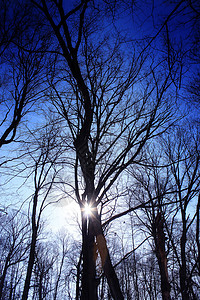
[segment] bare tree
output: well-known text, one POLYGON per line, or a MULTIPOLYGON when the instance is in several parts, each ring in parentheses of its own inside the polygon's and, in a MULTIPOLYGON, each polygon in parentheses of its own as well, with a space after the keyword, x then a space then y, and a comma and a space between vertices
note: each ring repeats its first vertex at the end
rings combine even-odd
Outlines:
POLYGON ((11 212, 9 210, 4 218, 1 217, 1 244, 0 242, 1 260, 0 269, 1 273, 0 282, 0 299, 8 299, 9 295, 12 295, 12 297, 16 297, 15 288, 14 288, 20 278, 20 273, 22 272, 16 269, 23 269, 21 263, 27 259, 28 251, 28 239, 30 230, 28 221, 23 214, 15 211, 11 212), (16 276, 16 278, 13 277, 16 276))
POLYGON ((33 281, 34 285, 33 294, 33 299, 36 299, 40 300, 44 299, 48 299, 52 296, 52 289, 53 289, 52 285, 54 266, 56 258, 54 255, 53 251, 53 247, 51 243, 47 243, 43 242, 42 243, 38 243, 36 248, 35 255, 35 262, 33 272, 33 281))
POLYGON ((58 295, 59 286, 61 283, 61 277, 63 272, 65 261, 67 256, 69 256, 69 236, 66 235, 68 234, 59 234, 58 240, 59 246, 56 250, 55 248, 57 255, 56 255, 58 267, 57 269, 57 273, 55 283, 55 287, 53 299, 55 300, 58 299, 58 295))
MULTIPOLYGON (((16 137, 17 128, 24 117, 28 112, 33 111, 33 105, 38 102, 41 96, 41 91, 45 89, 44 83, 46 74, 46 63, 44 57, 41 53, 37 54, 35 50, 42 47, 38 45, 38 37, 34 31, 36 28, 31 32, 31 21, 27 22, 31 12, 29 6, 24 3, 20 3, 17 1, 11 5, 7 5, 9 4, 2 0, 0 9, 2 10, 1 28, 2 32, 0 44, 1 57, 0 62, 1 71, 0 94, 1 94, 0 101, 1 112, 0 125, 0 146, 11 143, 16 137), (26 51, 22 50, 25 45, 26 47, 26 51)), ((45 44, 43 41, 43 50, 45 44)))
POLYGON ((168 247, 166 243, 166 220, 168 217, 169 211, 172 210, 174 205, 171 196, 174 192, 170 172, 162 151, 159 154, 155 146, 149 148, 147 152, 146 164, 136 169, 132 168, 128 169, 132 177, 133 175, 132 192, 129 207, 134 207, 132 198, 142 205, 140 209, 133 210, 138 219, 140 224, 148 231, 153 240, 152 249, 156 256, 158 263, 161 281, 160 285, 162 294, 162 299, 171 299, 170 292, 171 288, 170 283, 170 279, 168 273, 167 259, 168 247), (133 188, 137 185, 137 189, 133 188))
MULTIPOLYGON (((82 212, 83 269, 81 286, 82 290, 81 299, 97 299, 97 285, 95 265, 95 253, 96 245, 100 255, 103 269, 110 288, 112 297, 116 299, 123 299, 123 297, 115 271, 113 267, 101 224, 101 214, 97 207, 105 201, 108 192, 128 166, 141 159, 142 151, 145 144, 153 137, 164 130, 165 124, 170 121, 171 113, 165 101, 165 94, 172 82, 170 74, 160 67, 159 71, 163 79, 156 74, 156 69, 152 61, 147 61, 150 66, 149 71, 142 71, 142 67, 147 67, 145 60, 146 56, 145 51, 131 54, 129 64, 122 54, 125 49, 122 44, 119 36, 102 35, 102 17, 108 7, 106 3, 98 6, 89 1, 83 1, 73 5, 73 9, 68 9, 62 2, 48 1, 31 1, 45 16, 52 29, 52 33, 57 40, 56 52, 57 58, 50 80, 52 91, 49 95, 58 112, 66 121, 70 133, 75 155, 75 193, 82 212), (137 83, 143 79, 144 86, 140 91, 137 83), (90 207, 92 213, 87 215, 85 212, 86 206, 90 207), (101 20, 101 25, 96 21, 101 20), (81 176, 85 183, 82 184, 81 176), (134 91, 137 86, 138 92, 134 91)), ((113 7, 109 6, 112 12, 113 7)), ((114 27, 110 24, 110 29, 114 27)))
MULTIPOLYGON (((44 131, 44 135, 39 138, 41 139, 36 141, 36 147, 35 151, 29 149, 29 154, 32 159, 34 163, 33 171, 34 193, 32 197, 31 206, 32 209, 30 219, 31 217, 31 229, 32 231, 30 248, 29 257, 24 287, 22 298, 23 300, 28 299, 28 294, 30 286, 31 276, 35 260, 35 254, 37 242, 40 226, 42 213, 47 205, 51 204, 47 202, 48 197, 52 189, 55 180, 57 175, 60 168, 56 169, 56 162, 58 158, 61 153, 61 149, 56 140, 56 136, 57 132, 53 125, 50 125, 51 128, 48 132, 44 131)), ((44 129, 47 130, 47 128, 44 129)))
MULTIPOLYGON (((62 144, 70 150, 70 167, 65 170, 75 173, 73 181, 61 183, 64 187, 72 189, 81 211, 82 249, 80 259, 77 264, 77 298, 93 300, 98 299, 98 286, 100 281, 97 265, 100 259, 103 271, 110 289, 107 294, 109 298, 120 299, 124 298, 113 259, 106 242, 106 225, 130 212, 144 210, 151 224, 149 228, 153 236, 159 268, 155 269, 155 274, 159 269, 161 276, 161 290, 168 300, 170 290, 166 265, 165 237, 163 232, 168 228, 163 208, 166 204, 158 201, 163 194, 159 192, 152 200, 150 192, 143 202, 131 207, 119 209, 128 185, 123 186, 124 172, 131 166, 137 168, 148 165, 144 149, 157 136, 165 132, 174 121, 173 112, 173 103, 181 86, 183 70, 183 60, 186 56, 176 49, 171 34, 170 20, 189 8, 198 15, 198 10, 195 3, 180 1, 170 4, 171 12, 167 10, 165 19, 153 33, 140 41, 128 29, 123 35, 122 22, 133 8, 128 1, 94 1, 84 0, 68 2, 54 0, 31 0, 26 3, 22 1, 26 10, 22 19, 31 16, 27 26, 22 22, 23 34, 18 35, 18 22, 13 24, 11 19, 4 23, 2 39, 0 37, 0 44, 2 56, 10 71, 11 93, 2 88, 7 84, 1 85, 3 114, 1 125, 2 132, 0 142, 0 147, 15 140, 17 129, 22 119, 43 96, 43 110, 49 108, 57 114, 62 133, 62 144), (157 39, 163 32, 166 40, 162 50, 155 50, 157 39)), ((52 130, 47 129, 45 142, 35 152, 29 151, 30 156, 35 162, 33 174, 34 180, 34 193, 31 205, 32 236, 28 266, 24 288, 23 299, 27 299, 34 262, 39 226, 47 198, 54 182, 57 170, 54 164, 57 157, 56 148, 60 149, 52 130), (53 176, 48 179, 52 170, 53 176)), ((190 203, 186 196, 180 195, 186 187, 180 187, 177 212, 182 211, 182 220, 186 225, 186 233, 195 221, 199 221, 199 204, 197 205, 196 214, 190 224, 185 214, 188 204, 183 209, 181 202, 190 203)), ((46 296, 43 290, 47 262, 38 259, 39 281, 37 297, 41 298, 46 296)), ((168 158, 175 184, 180 185, 176 178, 177 162, 169 150, 168 158)), ((159 291, 157 284, 153 287, 156 278, 152 276, 147 292, 152 297, 157 297, 159 291)), ((130 277, 125 264, 125 259, 122 259, 122 266, 125 273, 121 278, 122 286, 125 276, 130 277)), ((192 197, 197 195, 198 185, 191 189, 188 185, 188 193, 192 197)), ((3 0, 2 10, 6 19, 9 9, 3 0)), ((189 165, 186 165, 184 174, 190 181, 189 165)), ((182 259, 180 274, 187 273, 182 259)), ((196 243, 198 247, 199 228, 197 224, 196 229, 196 243)), ((59 280, 56 284, 54 298, 56 298, 59 280)), ((146 272, 149 267, 144 269, 144 278, 148 279, 146 272)), ((63 265, 61 260, 59 278, 63 265)), ((181 247, 184 255, 184 240, 181 247)), ((181 261, 176 251, 176 259, 181 261)), ((126 290, 130 297, 129 286, 126 290)), ((186 280, 182 276, 181 283, 186 280)), ((65 164, 64 157, 61 166, 65 164)), ((192 275, 187 282, 191 282, 192 275)), ((170 241, 173 245, 173 236, 170 241)))
MULTIPOLYGON (((198 222, 198 204, 198 198, 200 185, 199 176, 199 164, 200 160, 199 151, 199 138, 198 131, 195 132, 195 127, 189 133, 178 130, 176 133, 176 140, 168 140, 167 152, 171 166, 171 172, 173 176, 176 187, 177 199, 177 204, 180 211, 181 227, 180 252, 180 256, 178 259, 180 266, 180 282, 181 294, 183 299, 190 299, 191 296, 195 300, 197 296, 193 289, 194 287, 192 278, 198 264, 196 260, 191 268, 187 258, 187 245, 188 235, 191 227, 194 222, 198 222), (197 208, 194 213, 191 212, 189 207, 192 202, 197 208)), ((198 240, 196 246, 198 250, 198 240)))

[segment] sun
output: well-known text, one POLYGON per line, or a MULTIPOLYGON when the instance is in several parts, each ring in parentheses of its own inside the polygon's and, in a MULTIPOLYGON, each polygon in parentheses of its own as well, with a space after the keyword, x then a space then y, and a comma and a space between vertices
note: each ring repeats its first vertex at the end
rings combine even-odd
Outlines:
POLYGON ((84 211, 87 216, 90 216, 92 213, 92 208, 91 207, 87 202, 84 206, 84 211))

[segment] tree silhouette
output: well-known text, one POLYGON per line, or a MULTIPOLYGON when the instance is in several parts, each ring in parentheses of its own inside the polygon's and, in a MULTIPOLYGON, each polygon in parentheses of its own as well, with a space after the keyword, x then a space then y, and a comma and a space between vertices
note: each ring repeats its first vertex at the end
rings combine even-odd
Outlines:
POLYGON ((26 173, 32 160, 32 174, 34 181, 34 191, 32 201, 31 225, 32 235, 26 272, 23 272, 24 286, 22 299, 27 299, 29 293, 33 292, 33 298, 57 297, 61 296, 59 281, 65 271, 63 254, 57 280, 44 281, 55 267, 53 257, 42 258, 39 254, 44 253, 42 241, 37 247, 41 217, 51 190, 54 190, 55 202, 71 199, 80 206, 82 249, 73 262, 73 280, 69 275, 65 285, 73 282, 73 292, 67 296, 76 295, 76 299, 96 299, 106 297, 116 299, 148 297, 158 297, 162 294, 163 299, 170 299, 170 286, 172 297, 194 297, 196 292, 193 281, 198 285, 196 278, 199 267, 199 203, 195 202, 195 213, 190 220, 191 203, 196 200, 199 193, 198 177, 199 173, 198 129, 193 127, 196 135, 196 142, 190 144, 189 139, 184 140, 176 129, 180 123, 186 133, 189 124, 183 123, 183 90, 188 92, 198 101, 198 60, 196 56, 200 36, 189 29, 198 27, 199 9, 197 1, 161 2, 159 7, 143 0, 140 4, 128 1, 94 1, 30 0, 17 2, 10 7, 3 0, 0 7, 2 14, 0 43, 2 83, 0 87, 2 112, 0 146, 3 154, 1 166, 2 174, 6 177, 4 188, 13 180, 25 178, 23 185, 24 191, 30 184, 30 175, 26 173), (121 226, 129 234, 126 248, 117 229, 121 226), (177 241, 174 232, 179 223, 181 244, 177 241), (176 267, 172 269, 178 274, 176 280, 171 268, 167 264, 167 260, 176 267), (114 254, 115 244, 121 246, 120 254, 114 254), (195 234, 194 243, 186 241, 195 234), (134 268, 132 274, 128 269, 128 265, 134 268), (190 248, 192 261, 188 263, 190 248), (47 119, 51 119, 50 124, 45 124, 47 119), (139 251, 149 258, 144 259, 139 251), (198 254, 194 255, 194 249, 198 249, 198 254), (132 279, 134 290, 129 284, 132 279), (190 24, 180 30, 183 24, 190 24), (44 134, 38 138, 41 129, 44 134), (62 170, 57 178, 57 170, 62 170), (31 285, 31 277, 36 284, 31 285), (54 286, 50 292, 50 285, 54 286))

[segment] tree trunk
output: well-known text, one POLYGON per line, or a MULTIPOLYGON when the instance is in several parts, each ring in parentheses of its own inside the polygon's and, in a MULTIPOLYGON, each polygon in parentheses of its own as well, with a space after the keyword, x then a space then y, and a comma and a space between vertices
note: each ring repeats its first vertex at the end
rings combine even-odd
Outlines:
POLYGON ((81 300, 93 300, 98 299, 97 290, 98 283, 96 277, 96 256, 97 258, 95 243, 95 236, 96 238, 96 245, 101 258, 102 265, 113 299, 118 300, 123 300, 124 298, 121 291, 118 279, 115 272, 114 268, 112 265, 106 242, 100 222, 100 219, 97 212, 93 211, 92 216, 85 217, 82 213, 82 228, 83 244, 82 248, 83 254, 83 264, 82 285, 81 300))
POLYGON ((181 261, 182 263, 180 269, 180 284, 181 290, 182 300, 189 300, 189 296, 187 287, 187 283, 186 266, 185 250, 186 236, 183 232, 181 239, 181 261))
POLYGON ((28 294, 30 286, 30 282, 33 268, 35 257, 35 253, 36 243, 38 231, 36 223, 36 210, 38 198, 38 189, 36 189, 35 194, 33 199, 33 203, 32 220, 32 230, 31 245, 30 249, 29 258, 26 276, 23 293, 22 298, 22 300, 27 300, 28 298, 28 294))
POLYGON ((10 258, 11 254, 11 251, 10 251, 6 259, 5 265, 3 271, 3 273, 1 277, 0 284, 0 299, 2 299, 2 296, 4 284, 7 272, 9 265, 10 258))
POLYGON ((100 222, 100 216, 99 218, 97 211, 96 214, 94 212, 94 216, 92 220, 93 222, 93 228, 95 233, 96 239, 97 248, 99 252, 101 259, 103 269, 110 289, 112 297, 116 300, 123 300, 124 298, 122 294, 117 276, 113 266, 112 265, 109 253, 106 242, 100 222))
POLYGON ((38 293, 39 299, 37 300, 43 300, 42 285, 42 280, 44 275, 43 274, 43 270, 42 272, 39 276, 39 286, 38 293))
POLYGON ((82 214, 82 237, 83 241, 82 245, 83 261, 82 285, 81 296, 81 300, 96 300, 98 299, 97 294, 96 271, 96 267, 95 246, 94 248, 95 242, 94 235, 92 234, 90 218, 82 214))
POLYGON ((183 229, 181 239, 181 259, 180 276, 180 284, 181 290, 182 300, 189 300, 189 294, 187 284, 187 278, 186 261, 186 255, 185 251, 186 243, 186 224, 185 211, 183 211, 182 214, 183 229))
POLYGON ((196 240, 198 252, 197 255, 197 264, 198 274, 200 277, 200 195, 199 193, 197 207, 196 212, 197 216, 196 231, 196 240))
POLYGON ((28 264, 26 276, 24 287, 22 298, 22 300, 27 300, 28 298, 28 294, 30 286, 30 282, 33 268, 35 257, 35 251, 37 235, 37 230, 34 230, 32 234, 31 246, 30 251, 28 264))
POLYGON ((161 283, 162 299, 165 300, 171 300, 170 292, 171 288, 168 277, 167 260, 167 258, 165 250, 165 235, 163 225, 163 218, 160 212, 158 212, 156 217, 155 224, 155 229, 156 231, 155 236, 156 254, 158 261, 161 278, 161 283))
POLYGON ((76 296, 75 300, 79 300, 80 290, 80 283, 81 273, 80 268, 81 270, 82 256, 82 249, 80 255, 80 256, 77 267, 77 272, 76 287, 76 296))

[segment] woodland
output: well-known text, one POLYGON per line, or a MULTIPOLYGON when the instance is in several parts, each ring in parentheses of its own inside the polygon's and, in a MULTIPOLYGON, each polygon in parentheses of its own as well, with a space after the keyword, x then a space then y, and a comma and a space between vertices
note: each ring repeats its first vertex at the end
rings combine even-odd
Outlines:
POLYGON ((71 300, 145 300, 198 300, 200 296, 200 78, 200 4, 198 0, 29 0, 1 1, 0 6, 0 189, 1 193, 0 216, 0 300, 71 300))

